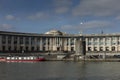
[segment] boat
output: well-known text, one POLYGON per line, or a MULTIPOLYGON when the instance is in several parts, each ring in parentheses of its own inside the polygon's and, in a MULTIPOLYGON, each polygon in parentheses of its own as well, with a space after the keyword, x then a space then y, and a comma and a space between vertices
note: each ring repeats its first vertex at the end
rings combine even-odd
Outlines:
POLYGON ((30 56, 24 57, 15 56, 13 57, 4 57, 0 58, 0 61, 3 62, 34 62, 45 61, 45 58, 43 57, 30 56))
POLYGON ((5 58, 1 57, 0 58, 0 62, 4 62, 5 60, 5 58))

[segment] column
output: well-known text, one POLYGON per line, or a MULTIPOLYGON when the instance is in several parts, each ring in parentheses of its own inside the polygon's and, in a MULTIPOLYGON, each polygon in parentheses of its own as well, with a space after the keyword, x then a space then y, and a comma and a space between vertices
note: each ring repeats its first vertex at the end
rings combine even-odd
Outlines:
POLYGON ((2 36, 0 34, 0 51, 2 51, 2 36))
POLYGON ((112 51, 112 48, 111 50, 112 46, 112 40, 110 36, 110 43, 109 50, 112 51))
POLYGON ((71 51, 71 39, 69 37, 68 42, 68 51, 71 51))
POLYGON ((60 52, 62 49, 61 50, 62 47, 62 41, 60 37, 59 38, 59 42, 60 52))
POLYGON ((68 47, 67 44, 67 38, 64 39, 65 50, 66 52, 68 48, 66 47, 68 47))
POLYGON ((29 51, 31 51, 31 37, 29 37, 29 51))
POLYGON ((23 44, 22 45, 24 52, 26 48, 24 47, 26 46, 25 43, 25 37, 23 37, 23 44))
POLYGON ((5 50, 8 51, 8 36, 6 36, 6 39, 5 50))
POLYGON ((97 39, 97 51, 100 51, 99 39, 99 36, 97 39))
POLYGON ((64 47, 65 42, 65 38, 61 38, 62 42, 61 40, 61 50, 64 51, 65 51, 65 45, 64 47))
POLYGON ((48 51, 51 51, 51 38, 49 38, 48 43, 48 51))
POLYGON ((55 36, 55 51, 57 51, 57 38, 55 36))
POLYGON ((118 42, 117 44, 118 38, 116 36, 115 38, 116 46, 115 44, 116 48, 115 51, 119 51, 118 50, 117 46, 118 48, 118 42))
POLYGON ((67 49, 67 44, 66 46, 67 42, 67 38, 64 38, 63 42, 64 41, 63 45, 64 43, 64 51, 68 50, 67 49))
POLYGON ((94 42, 92 37, 91 40, 91 50, 94 51, 94 42))
POLYGON ((11 49, 13 52, 14 48, 14 36, 12 36, 11 41, 11 49))
POLYGON ((53 51, 56 51, 56 38, 54 36, 53 43, 53 51))
POLYGON ((85 39, 86 43, 86 51, 88 51, 88 38, 85 39))
POLYGON ((17 37, 17 51, 21 50, 20 49, 20 37, 17 37))
POLYGON ((45 44, 46 42, 45 47, 46 51, 48 51, 48 38, 46 38, 46 40, 45 44))
POLYGON ((35 37, 34 44, 34 49, 36 52, 37 48, 37 37, 35 37))
POLYGON ((51 43, 50 48, 51 46, 51 51, 53 51, 53 38, 51 38, 50 45, 51 43))
POLYGON ((74 50, 75 52, 75 48, 76 38, 74 38, 74 50))
POLYGON ((40 51, 44 50, 43 49, 42 43, 43 45, 42 41, 42 37, 40 37, 40 45, 39 43, 40 47, 40 51))

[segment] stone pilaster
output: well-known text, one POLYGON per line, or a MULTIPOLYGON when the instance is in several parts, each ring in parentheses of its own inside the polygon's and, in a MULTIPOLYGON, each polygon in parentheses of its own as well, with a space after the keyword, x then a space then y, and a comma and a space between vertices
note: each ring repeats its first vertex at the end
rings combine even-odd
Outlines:
POLYGON ((17 49, 19 52, 20 48, 20 37, 17 37, 17 49))
POLYGON ((25 42, 25 37, 23 37, 23 45, 22 43, 23 50, 26 50, 25 45, 26 47, 25 42))
POLYGON ((68 51, 71 51, 71 39, 69 37, 68 42, 68 51))
POLYGON ((35 36, 34 41, 34 49, 36 52, 37 48, 37 38, 35 36))
POLYGON ((103 46, 103 51, 107 50, 105 49, 106 45, 105 42, 105 38, 103 38, 102 43, 103 41, 102 48, 103 46))
POLYGON ((29 37, 29 49, 27 50, 31 51, 31 37, 29 37))
POLYGON ((48 38, 46 38, 45 43, 46 43, 45 46, 46 51, 48 51, 48 38))
POLYGON ((2 51, 2 36, 0 34, 0 51, 2 51))
POLYGON ((40 51, 43 51, 43 45, 42 36, 40 39, 40 51))
POLYGON ((14 36, 10 36, 12 37, 11 40, 11 49, 13 52, 14 48, 14 36))
POLYGON ((8 36, 6 36, 6 39, 5 50, 8 51, 8 36))

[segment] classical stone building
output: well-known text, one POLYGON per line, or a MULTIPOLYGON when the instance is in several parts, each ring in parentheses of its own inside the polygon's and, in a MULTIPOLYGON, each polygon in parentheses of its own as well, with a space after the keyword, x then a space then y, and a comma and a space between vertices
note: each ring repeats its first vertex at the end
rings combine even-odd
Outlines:
POLYGON ((0 52, 3 53, 11 53, 9 52, 16 53, 21 53, 38 52, 56 52, 60 51, 65 52, 75 52, 80 48, 76 47, 76 41, 79 40, 85 41, 86 44, 81 44, 86 47, 85 48, 86 54, 90 54, 105 53, 115 54, 120 52, 120 34, 92 34, 88 35, 74 34, 67 34, 57 30, 52 30, 48 32, 47 32, 44 34, 29 33, 13 32, 0 31, 0 52))
POLYGON ((0 31, 0 52, 6 52, 10 53, 8 52, 19 53, 35 52, 55 52, 59 51, 68 52, 74 52, 75 50, 75 42, 77 38, 80 39, 82 38, 82 36, 69 34, 64 33, 60 31, 54 30, 50 30, 52 31, 47 32, 44 34, 27 33, 11 32, 0 31))
POLYGON ((116 54, 120 55, 119 52, 120 54, 120 34, 93 34, 89 35, 84 35, 86 43, 86 49, 87 53, 91 54, 89 53, 96 53, 94 54, 99 53, 104 53, 108 54, 109 52, 109 56, 110 55, 114 54, 112 55, 116 54))

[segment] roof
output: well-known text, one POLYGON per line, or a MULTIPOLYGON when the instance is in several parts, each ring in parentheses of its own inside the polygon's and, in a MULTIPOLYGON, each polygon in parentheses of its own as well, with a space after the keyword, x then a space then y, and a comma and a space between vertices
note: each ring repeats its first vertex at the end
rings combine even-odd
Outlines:
POLYGON ((51 30, 47 32, 44 34, 56 35, 63 35, 63 33, 61 31, 57 30, 51 30))

